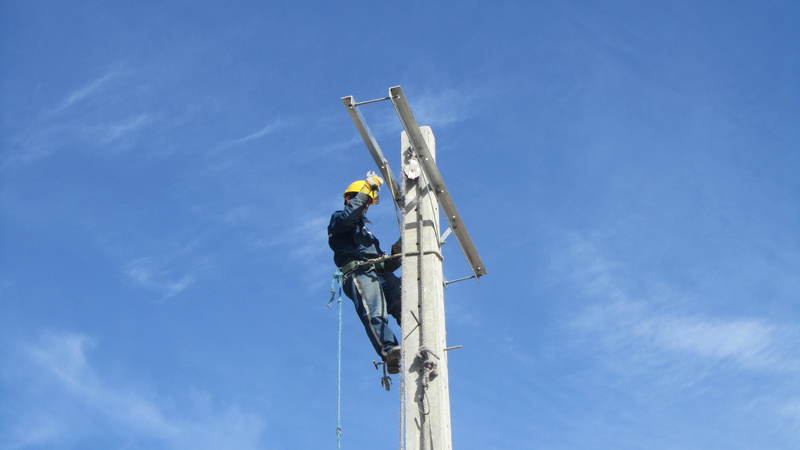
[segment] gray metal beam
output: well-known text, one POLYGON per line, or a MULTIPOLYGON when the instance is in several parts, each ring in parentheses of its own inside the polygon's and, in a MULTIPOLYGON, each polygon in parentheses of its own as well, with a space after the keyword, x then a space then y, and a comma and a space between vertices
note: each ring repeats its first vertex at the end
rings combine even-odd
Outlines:
MULTIPOLYGON (((358 131, 361 136, 386 183, 393 200, 398 206, 402 206, 402 197, 393 176, 388 163, 382 152, 378 143, 371 133, 358 109, 353 96, 346 96, 341 99, 358 131)), ((370 103, 374 101, 361 102, 361 104, 370 103)), ((384 99, 374 100, 379 101, 384 99)))
POLYGON ((389 94, 412 146, 418 157, 419 162, 433 189, 437 199, 443 208, 451 229, 456 236, 463 251, 476 277, 479 277, 487 273, 480 257, 447 189, 442 176, 428 148, 406 98, 402 90, 398 85, 389 89, 389 94))

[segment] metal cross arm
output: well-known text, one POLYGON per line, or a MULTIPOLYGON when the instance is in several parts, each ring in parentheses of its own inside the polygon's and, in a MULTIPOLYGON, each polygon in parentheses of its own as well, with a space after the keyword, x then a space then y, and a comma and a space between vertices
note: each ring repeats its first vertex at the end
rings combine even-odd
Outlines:
POLYGON ((388 162, 384 156, 378 143, 370 131, 357 107, 362 104, 366 104, 390 99, 388 97, 384 98, 357 103, 352 96, 346 96, 341 99, 358 131, 361 136, 386 183, 389 189, 395 204, 401 206, 402 198, 389 166, 388 162))
POLYGON ((439 203, 443 208, 451 229, 456 236, 476 278, 487 273, 479 255, 446 187, 442 176, 429 150, 404 94, 399 85, 389 89, 389 95, 407 134, 412 147, 417 154, 418 160, 433 189, 435 195, 439 203))

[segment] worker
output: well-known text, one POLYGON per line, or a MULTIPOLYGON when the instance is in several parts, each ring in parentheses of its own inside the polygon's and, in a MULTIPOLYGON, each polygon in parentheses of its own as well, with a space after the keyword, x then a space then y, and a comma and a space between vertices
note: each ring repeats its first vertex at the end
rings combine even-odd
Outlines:
MULTIPOLYGON (((400 324, 401 316, 401 279, 392 273, 400 266, 400 259, 396 257, 387 259, 381 262, 365 262, 384 256, 378 240, 367 228, 368 221, 366 214, 370 206, 378 202, 378 192, 384 180, 370 170, 364 180, 353 181, 344 191, 344 208, 333 213, 328 228, 328 243, 334 254, 334 262, 341 271, 344 279, 343 287, 346 294, 353 302, 360 319, 375 350, 383 360, 388 373, 393 374, 399 373, 401 352, 397 339, 389 326, 387 312, 400 324)), ((401 249, 399 239, 392 247, 392 255, 399 255, 401 249)))

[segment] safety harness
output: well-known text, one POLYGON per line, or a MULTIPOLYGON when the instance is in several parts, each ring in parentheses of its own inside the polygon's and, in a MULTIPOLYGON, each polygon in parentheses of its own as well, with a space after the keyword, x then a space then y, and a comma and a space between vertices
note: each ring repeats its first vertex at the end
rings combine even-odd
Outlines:
POLYGON ((383 255, 379 257, 371 259, 363 260, 355 260, 348 263, 339 268, 339 270, 342 274, 344 278, 348 277, 350 275, 355 271, 366 265, 372 265, 375 267, 389 260, 398 258, 402 256, 401 254, 395 254, 393 255, 383 255))

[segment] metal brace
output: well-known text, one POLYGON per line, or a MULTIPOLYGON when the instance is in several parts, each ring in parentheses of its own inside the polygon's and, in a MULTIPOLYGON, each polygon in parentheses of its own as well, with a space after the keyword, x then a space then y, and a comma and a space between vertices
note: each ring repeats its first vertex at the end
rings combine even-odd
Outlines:
POLYGON ((446 287, 451 284, 462 281, 464 281, 477 278, 475 274, 471 276, 465 277, 443 282, 443 285, 446 287))
POLYGON ((355 107, 362 105, 379 102, 382 101, 390 100, 392 98, 388 96, 382 98, 374 99, 360 102, 356 102, 351 105, 355 107))
POLYGON ((440 241, 440 246, 444 244, 446 240, 452 233, 452 228, 448 227, 442 234, 439 239, 440 241))

